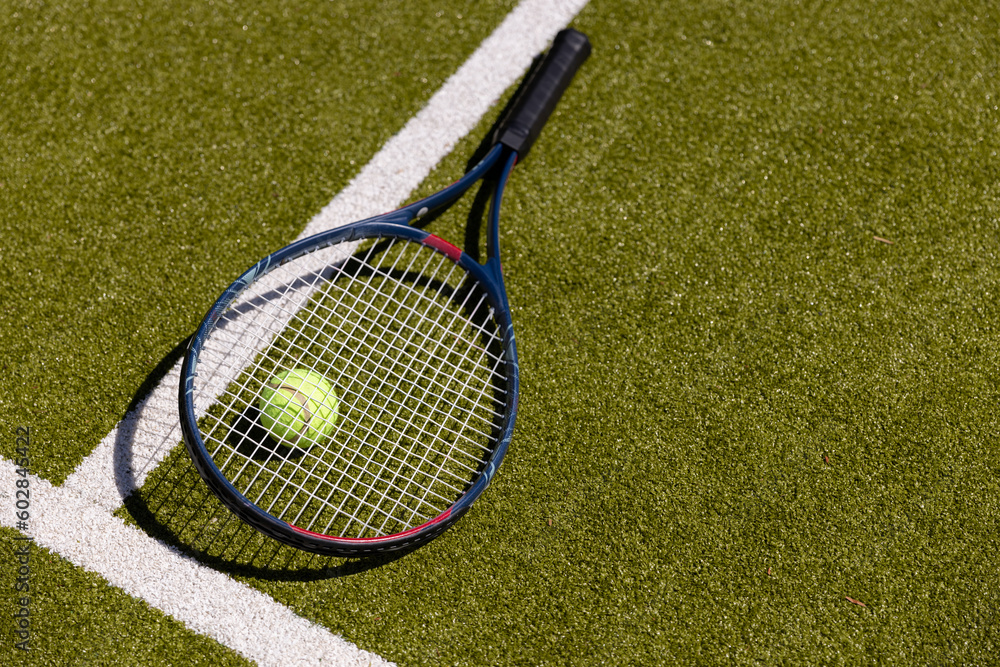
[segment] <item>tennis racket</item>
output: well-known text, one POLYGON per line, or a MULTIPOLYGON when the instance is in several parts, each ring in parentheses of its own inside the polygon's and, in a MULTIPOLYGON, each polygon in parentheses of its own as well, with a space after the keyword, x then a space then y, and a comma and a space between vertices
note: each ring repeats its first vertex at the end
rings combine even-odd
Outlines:
POLYGON ((510 107, 485 156, 453 185, 403 208, 302 239, 262 259, 231 284, 211 308, 192 339, 183 362, 179 400, 183 437, 198 472, 213 492, 241 519, 270 537, 303 550, 344 557, 367 555, 421 545, 453 525, 489 485, 511 442, 518 402, 518 360, 498 249, 500 203, 513 165, 525 156, 591 48, 585 34, 569 29, 561 31, 510 107), (448 207, 479 181, 493 190, 487 217, 486 261, 482 264, 454 245, 413 225, 448 207))

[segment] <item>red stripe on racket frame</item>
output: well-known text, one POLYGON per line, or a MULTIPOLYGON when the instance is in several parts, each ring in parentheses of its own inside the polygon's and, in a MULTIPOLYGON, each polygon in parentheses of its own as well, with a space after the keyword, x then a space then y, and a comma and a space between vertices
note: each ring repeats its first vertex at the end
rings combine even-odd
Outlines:
POLYGON ((455 262, 459 261, 463 251, 459 248, 446 240, 430 233, 422 242, 443 253, 455 262))

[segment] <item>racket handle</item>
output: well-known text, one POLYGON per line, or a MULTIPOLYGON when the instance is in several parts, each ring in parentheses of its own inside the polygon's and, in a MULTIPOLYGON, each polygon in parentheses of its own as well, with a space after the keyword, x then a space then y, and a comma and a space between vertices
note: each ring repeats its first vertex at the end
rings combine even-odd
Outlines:
POLYGON ((564 29, 557 34, 549 51, 526 84, 512 106, 510 112, 498 128, 494 137, 494 144, 500 143, 516 151, 520 160, 525 157, 578 69, 591 53, 589 39, 582 33, 573 29, 564 29))

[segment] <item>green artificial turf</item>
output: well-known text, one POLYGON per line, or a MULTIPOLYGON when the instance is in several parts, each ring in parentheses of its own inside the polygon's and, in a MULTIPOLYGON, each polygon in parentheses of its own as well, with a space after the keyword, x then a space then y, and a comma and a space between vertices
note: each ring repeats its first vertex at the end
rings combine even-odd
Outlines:
MULTIPOLYGON (((127 521, 267 593, 295 611, 400 664, 990 664, 1000 652, 998 345, 1000 225, 996 41, 1000 24, 988 3, 808 2, 593 2, 573 24, 589 35, 595 50, 508 188, 500 241, 521 361, 522 393, 514 443, 492 486, 458 525, 427 546, 395 559, 352 561, 313 557, 277 546, 236 522, 208 495, 179 447, 120 513, 127 521)), ((146 344, 134 333, 119 337, 110 357, 158 361, 188 334, 201 313, 175 313, 184 298, 209 299, 228 274, 203 272, 227 228, 252 246, 225 268, 237 271, 271 242, 293 235, 350 174, 311 169, 327 146, 315 135, 270 165, 282 190, 273 209, 233 206, 273 194, 251 169, 231 177, 196 214, 219 226, 194 239, 201 270, 154 269, 179 284, 178 304, 122 274, 123 316, 149 299, 157 327, 146 344)), ((35 374, 67 383, 105 417, 91 441, 105 435, 152 366, 115 380, 117 395, 105 398, 74 375, 40 370, 55 361, 60 325, 72 341, 90 335, 89 316, 62 305, 67 323, 48 322, 22 274, 37 266, 40 293, 65 270, 42 258, 52 247, 33 239, 16 273, 5 258, 4 284, 18 287, 35 318, 4 312, 5 339, 36 363, 4 374, 4 406, 46 428, 71 429, 60 417, 39 418, 19 388, 35 374), (47 327, 42 350, 14 324, 47 327)), ((166 175, 133 197, 134 242, 149 235, 167 247, 182 241, 153 214, 188 201, 166 175)), ((420 189, 424 194, 454 180, 494 118, 487 117, 420 189)), ((427 95, 419 85, 390 106, 381 96, 356 100, 397 128, 427 95)), ((231 124, 246 169, 280 144, 231 124)), ((440 41, 443 78, 487 31, 464 41, 454 32, 440 41)), ((88 232, 98 260, 110 264, 116 225, 105 221, 88 232)), ((293 76, 286 85, 324 108, 322 124, 349 120, 293 76)), ((446 238, 462 239, 465 219, 455 210, 432 228, 446 238)), ((262 106, 247 117, 283 123, 296 104, 262 106)), ((171 152, 174 169, 197 166, 192 141, 171 152)), ((53 445, 39 455, 49 475, 65 474, 53 445)), ((386 133, 353 137, 361 154, 376 150, 386 133)), ((62 187, 69 209, 91 199, 62 187)), ((226 164, 221 158, 207 167, 201 190, 226 164)), ((81 409, 52 396, 49 411, 81 409)), ((56 205, 33 195, 34 207, 56 205)))

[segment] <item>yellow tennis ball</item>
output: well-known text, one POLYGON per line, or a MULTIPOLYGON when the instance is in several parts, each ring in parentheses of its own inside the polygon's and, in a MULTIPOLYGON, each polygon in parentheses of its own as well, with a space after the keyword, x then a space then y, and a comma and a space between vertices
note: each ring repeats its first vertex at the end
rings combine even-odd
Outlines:
POLYGON ((261 414, 261 422, 277 443, 305 449, 325 441, 331 434, 338 418, 339 399, 331 385, 323 375, 307 369, 298 368, 276 374, 262 390, 258 403, 261 414))

